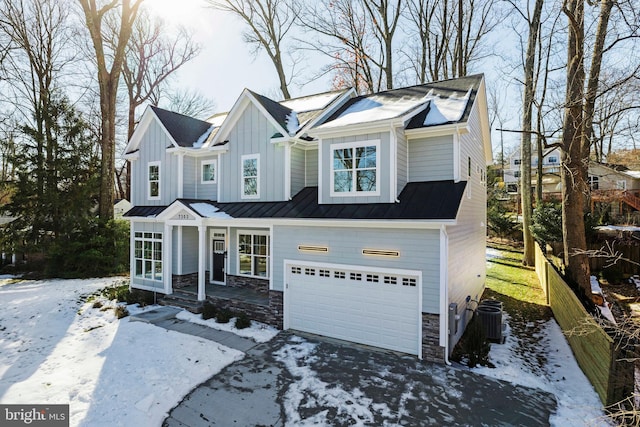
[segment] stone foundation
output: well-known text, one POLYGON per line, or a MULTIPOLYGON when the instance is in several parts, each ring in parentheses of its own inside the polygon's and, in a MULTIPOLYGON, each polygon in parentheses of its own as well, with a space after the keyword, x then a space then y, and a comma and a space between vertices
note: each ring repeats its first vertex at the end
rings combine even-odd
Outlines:
POLYGON ((255 291, 266 295, 269 294, 269 280, 250 277, 240 276, 226 275, 226 286, 233 287, 243 288, 247 289, 251 289, 255 291))
POLYGON ((444 363, 445 359, 445 348, 439 345, 439 330, 440 326, 439 315, 435 314, 422 313, 422 354, 423 360, 433 362, 444 363))
POLYGON ((238 300, 232 299, 219 298, 214 296, 207 296, 207 300, 218 308, 228 309, 234 312, 244 314, 249 318, 275 327, 281 330, 283 329, 283 293, 278 291, 268 291, 269 301, 269 305, 260 305, 238 300))
POLYGON ((192 285, 197 285, 199 273, 195 272, 196 273, 192 273, 183 275, 172 275, 172 284, 173 288, 179 289, 179 288, 192 285))

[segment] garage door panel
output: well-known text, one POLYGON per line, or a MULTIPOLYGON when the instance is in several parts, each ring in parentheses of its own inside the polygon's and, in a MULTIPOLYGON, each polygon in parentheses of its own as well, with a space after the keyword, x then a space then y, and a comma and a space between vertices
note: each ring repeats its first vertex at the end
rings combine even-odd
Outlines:
POLYGON ((313 267, 302 264, 287 267, 287 312, 290 328, 313 333, 414 354, 418 354, 419 340, 419 316, 420 306, 417 276, 406 276, 386 272, 382 273, 345 269, 339 266, 313 267), (412 282, 415 286, 401 285, 412 282), (302 274, 291 274, 297 270, 302 274))

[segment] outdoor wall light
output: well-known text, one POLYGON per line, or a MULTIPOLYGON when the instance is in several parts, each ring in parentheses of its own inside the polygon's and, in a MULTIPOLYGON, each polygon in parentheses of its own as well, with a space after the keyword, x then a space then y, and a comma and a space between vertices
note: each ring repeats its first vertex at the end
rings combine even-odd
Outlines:
POLYGON ((306 245, 298 245, 298 249, 299 251, 308 252, 312 252, 327 253, 328 251, 328 247, 326 246, 306 245))
POLYGON ((372 249, 363 249, 362 251, 363 255, 372 255, 376 256, 393 257, 399 257, 400 255, 399 251, 392 250, 372 249))

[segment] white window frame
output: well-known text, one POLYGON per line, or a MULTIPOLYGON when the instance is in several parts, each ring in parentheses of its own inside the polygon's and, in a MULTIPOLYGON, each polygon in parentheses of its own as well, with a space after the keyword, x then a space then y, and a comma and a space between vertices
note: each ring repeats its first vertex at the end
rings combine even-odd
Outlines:
POLYGON ((270 279, 270 260, 271 256, 270 251, 270 235, 268 231, 250 230, 238 230, 236 237, 236 259, 237 261, 236 272, 238 276, 249 277, 268 280, 270 279), (266 237, 266 255, 258 255, 253 253, 254 237, 256 236, 266 237), (240 254, 240 239, 241 235, 247 235, 251 236, 251 254, 240 254), (266 265, 266 275, 262 276, 253 274, 255 270, 255 263, 257 257, 264 257, 266 265), (251 274, 241 273, 240 255, 249 255, 251 259, 251 274))
POLYGON ((382 182, 380 178, 380 163, 381 159, 380 152, 380 140, 369 140, 365 141, 359 141, 343 143, 331 144, 329 148, 330 176, 330 197, 354 197, 379 196, 382 182), (376 180, 376 191, 357 191, 356 186, 357 175, 355 165, 351 170, 353 174, 353 190, 349 192, 339 192, 335 191, 334 150, 349 149, 353 150, 353 158, 355 162, 355 148, 369 147, 367 146, 374 146, 376 150, 376 164, 375 168, 376 180))
POLYGON ((133 258, 134 262, 133 269, 133 273, 135 278, 157 282, 163 282, 164 269, 163 260, 163 251, 165 250, 163 242, 163 233, 159 232, 134 232, 134 254, 133 258), (155 257, 156 247, 156 243, 160 243, 160 252, 159 257, 155 257), (145 242, 151 245, 149 257, 145 256, 148 249, 145 249, 145 242), (150 266, 150 273, 147 277, 147 262, 150 266), (156 266, 160 267, 159 277, 156 273, 156 266), (138 274, 138 261, 141 265, 140 274, 138 274), (141 245, 138 247, 138 242, 141 245))
POLYGON ((217 184, 217 178, 218 174, 217 161, 216 159, 213 159, 209 160, 205 160, 201 161, 200 167, 201 183, 206 185, 211 184, 217 184), (213 180, 205 180, 204 167, 208 165, 213 165, 214 173, 214 175, 213 180))
POLYGON ((241 158, 240 172, 241 188, 241 199, 260 199, 260 154, 250 154, 248 155, 242 155, 241 158), (244 176, 244 162, 247 160, 251 160, 256 159, 256 176, 244 176), (247 195, 245 190, 245 179, 250 179, 255 177, 256 181, 256 194, 247 195))
POLYGON ((159 200, 161 197, 161 177, 162 179, 161 170, 161 161, 153 161, 147 163, 146 177, 147 179, 147 196, 148 200, 159 200), (158 185, 158 192, 157 196, 152 196, 151 191, 151 183, 156 181, 150 179, 150 168, 153 166, 157 166, 158 170, 158 177, 157 181, 158 185))
POLYGON ((589 187, 591 190, 599 190, 599 176, 593 175, 589 175, 588 177, 588 181, 589 187))
POLYGON ((617 180, 616 183, 616 190, 620 190, 625 191, 627 190, 627 181, 625 180, 617 180))

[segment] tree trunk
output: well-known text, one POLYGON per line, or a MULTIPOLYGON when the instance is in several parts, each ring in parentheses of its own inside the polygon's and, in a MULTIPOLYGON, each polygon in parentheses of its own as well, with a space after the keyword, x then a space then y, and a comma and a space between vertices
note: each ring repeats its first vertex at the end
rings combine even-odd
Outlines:
POLYGON ((536 0, 533 17, 529 24, 528 44, 525 62, 525 78, 523 114, 522 125, 523 130, 521 144, 521 189, 522 205, 524 250, 523 265, 530 266, 535 265, 535 249, 533 235, 531 231, 532 209, 531 176, 531 158, 532 112, 534 97, 535 84, 534 75, 535 57, 543 0, 536 0))
POLYGON ((562 143, 562 169, 561 173, 563 198, 562 211, 565 273, 567 279, 577 285, 584 297, 591 294, 589 264, 587 256, 584 252, 586 248, 586 242, 584 220, 584 204, 587 187, 584 179, 588 162, 588 153, 583 153, 582 146, 584 83, 585 78, 584 65, 584 0, 567 0, 565 5, 564 12, 569 18, 567 76, 567 82, 562 143))

